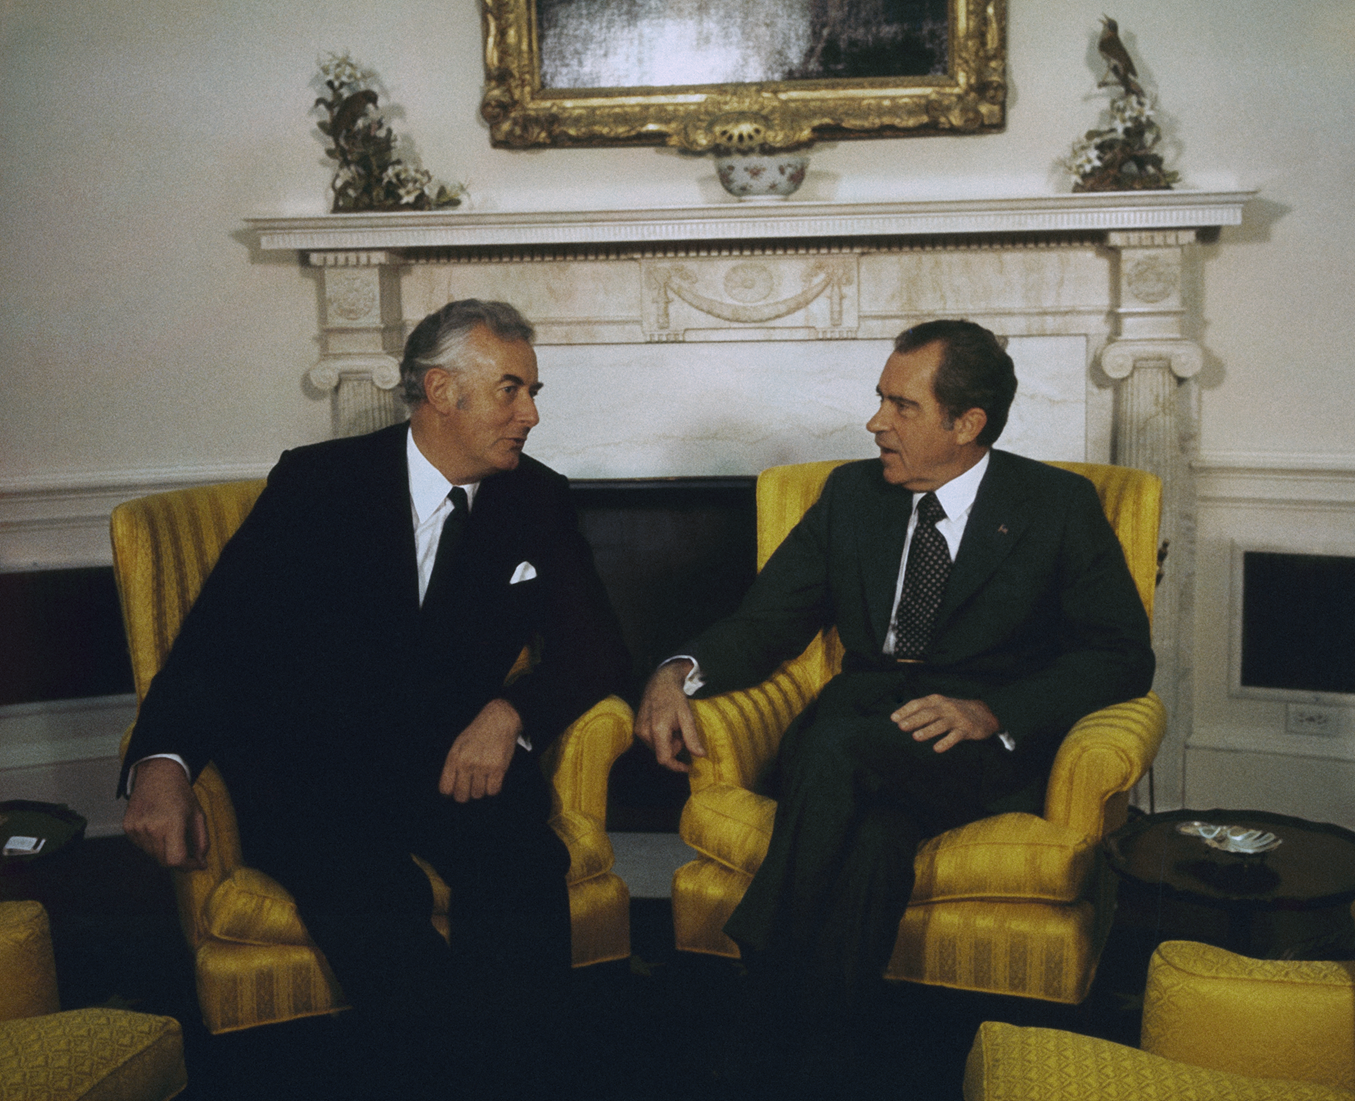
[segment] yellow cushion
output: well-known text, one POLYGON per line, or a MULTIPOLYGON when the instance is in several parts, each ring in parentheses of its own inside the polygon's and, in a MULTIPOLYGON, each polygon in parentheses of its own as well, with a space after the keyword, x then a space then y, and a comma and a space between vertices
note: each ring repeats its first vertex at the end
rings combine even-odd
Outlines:
POLYGON ((1141 1047, 1168 1058, 1231 1072, 1278 1078, 1298 1078, 1355 1091, 1355 962, 1312 962, 1252 959, 1201 943, 1171 940, 1160 945, 1151 960, 1144 1007, 1141 1047))
POLYGON ((1068 905, 1018 901, 1002 902, 984 899, 911 904, 904 913, 886 977, 959 988, 1078 1004, 1086 997, 1104 937, 1097 909, 1090 900, 1068 905))
POLYGON ((346 1006, 344 995, 320 951, 308 945, 253 945, 208 938, 195 952, 198 996, 204 1023, 213 1035, 308 1016, 331 1013, 346 1006))
POLYGON ((255 869, 241 865, 234 870, 211 892, 206 905, 207 924, 211 935, 221 940, 256 945, 310 945, 310 938, 299 916, 293 896, 274 879, 255 869))
POLYGON ((1354 1094, 1306 1082, 1248 1077, 1191 1066, 1108 1041, 1053 1029, 1022 1028, 1002 1023, 984 1022, 979 1030, 965 1067, 963 1094, 965 1101, 1177 1101, 1190 1098, 1213 1101, 1352 1101, 1354 1094))
POLYGON ((176 1096, 187 1085, 180 1026, 173 1018, 101 1008, 92 1008, 0 1023, 0 1096, 9 1101, 159 1101, 176 1096))
POLYGON ((0 904, 0 1021, 55 1013, 59 1008, 57 981, 47 913, 37 901, 17 901, 0 904))
POLYGON ((749 876, 755 874, 765 857, 770 840, 776 807, 773 800, 728 783, 718 783, 693 793, 684 807, 680 824, 680 835, 685 842, 698 852, 749 876))
POLYGON ((911 898, 913 903, 966 899, 1010 899, 1070 903, 1082 896, 1097 852, 1096 844, 1078 831, 1031 814, 1007 813, 973 822, 931 839, 920 846, 914 865, 916 880, 911 898))
MULTIPOLYGON (((916 881, 911 903, 980 898, 1072 903, 1082 895, 1096 854, 1096 846, 1079 832, 1030 814, 1009 813, 978 821, 936 837, 920 846, 915 863, 916 881)), ((754 875, 766 855, 777 805, 772 800, 730 784, 716 784, 692 795, 684 809, 681 832, 685 841, 700 853, 748 875, 754 875)))

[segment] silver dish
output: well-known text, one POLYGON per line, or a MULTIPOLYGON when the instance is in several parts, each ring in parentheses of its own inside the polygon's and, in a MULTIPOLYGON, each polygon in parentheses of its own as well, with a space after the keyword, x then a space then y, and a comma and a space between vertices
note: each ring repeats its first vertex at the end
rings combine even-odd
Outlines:
POLYGON ((1176 828, 1179 833, 1198 837, 1208 846, 1217 850, 1244 855, 1254 855, 1271 851, 1281 844, 1282 840, 1272 833, 1243 826, 1228 826, 1198 821, 1179 823, 1176 828))

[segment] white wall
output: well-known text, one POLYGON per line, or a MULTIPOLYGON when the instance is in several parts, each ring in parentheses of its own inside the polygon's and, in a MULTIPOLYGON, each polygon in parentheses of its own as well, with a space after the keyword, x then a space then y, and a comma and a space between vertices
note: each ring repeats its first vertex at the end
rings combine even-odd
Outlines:
MULTIPOLYGON (((0 496, 59 486, 140 483, 159 473, 267 468, 282 448, 328 435, 329 401, 302 382, 317 353, 314 331, 294 322, 316 312, 316 280, 289 258, 252 254, 240 226, 247 214, 324 212, 329 174, 310 107, 317 56, 346 48, 383 76, 396 130, 412 136, 434 175, 467 180, 476 209, 515 210, 688 204, 722 200, 707 161, 655 149, 510 151, 491 148, 478 109, 482 73, 479 13, 474 0, 304 0, 274 5, 252 0, 0 0, 0 287, 0 496)), ((1200 450, 1226 462, 1344 471, 1355 471, 1350 392, 1355 376, 1355 220, 1349 215, 1355 184, 1355 6, 1347 0, 1143 0, 1117 16, 1149 87, 1155 89, 1186 187, 1261 189, 1244 222, 1201 250, 1198 280, 1207 364, 1201 379, 1200 450)), ((840 200, 1041 194, 1068 189, 1056 162, 1097 117, 1106 97, 1093 91, 1101 0, 1009 0, 1010 122, 1003 134, 836 143, 816 148, 804 197, 840 200)), ((637 412, 661 380, 641 380, 634 390, 637 412)), ((1196 681, 1197 712, 1222 689, 1196 681)), ((1207 652, 1218 638, 1202 621, 1196 643, 1207 652)))
MULTIPOLYGON (((509 151, 490 148, 477 108, 482 76, 478 7, 470 0, 406 0, 379 6, 342 0, 266 5, 253 0, 104 0, 100 3, 6 1, 0 8, 0 77, 6 119, 0 130, 0 194, 4 195, 0 311, 0 478, 269 462, 283 446, 326 433, 328 407, 300 381, 314 357, 313 336, 292 321, 314 303, 314 283, 290 261, 254 258, 239 236, 240 218, 251 213, 324 211, 328 174, 309 108, 317 56, 346 47, 382 74, 402 132, 412 134, 434 174, 468 180, 478 209, 509 209, 686 204, 713 197, 709 162, 654 149, 509 151)), ((1120 17, 1130 47, 1158 95, 1186 186, 1261 188, 1246 223, 1206 250, 1203 341, 1212 357, 1205 380, 1201 445, 1205 451, 1350 455, 1355 444, 1345 411, 1355 334, 1349 258, 1355 250, 1355 224, 1348 214, 1355 177, 1355 7, 1344 1, 1144 0, 1120 17)), ((815 150, 810 194, 840 199, 1041 193, 1067 188, 1054 163, 1098 115, 1093 42, 1102 4, 1010 0, 1010 122, 1003 134, 837 143, 815 150)))

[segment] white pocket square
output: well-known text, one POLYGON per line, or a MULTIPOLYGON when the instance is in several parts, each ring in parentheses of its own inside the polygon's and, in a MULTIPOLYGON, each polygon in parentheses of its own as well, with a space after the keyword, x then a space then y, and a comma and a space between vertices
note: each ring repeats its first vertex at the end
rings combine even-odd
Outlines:
POLYGON ((522 561, 516 568, 510 580, 510 585, 533 579, 537 576, 537 572, 533 565, 527 561, 522 561))

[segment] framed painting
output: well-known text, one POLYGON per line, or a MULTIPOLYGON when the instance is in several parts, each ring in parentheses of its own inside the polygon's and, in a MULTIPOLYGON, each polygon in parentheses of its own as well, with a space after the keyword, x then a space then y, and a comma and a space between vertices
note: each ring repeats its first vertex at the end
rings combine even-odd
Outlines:
POLYGON ((486 85, 481 108, 496 146, 672 145, 697 153, 725 149, 789 150, 819 140, 998 130, 1006 123, 1006 0, 482 0, 486 85))

